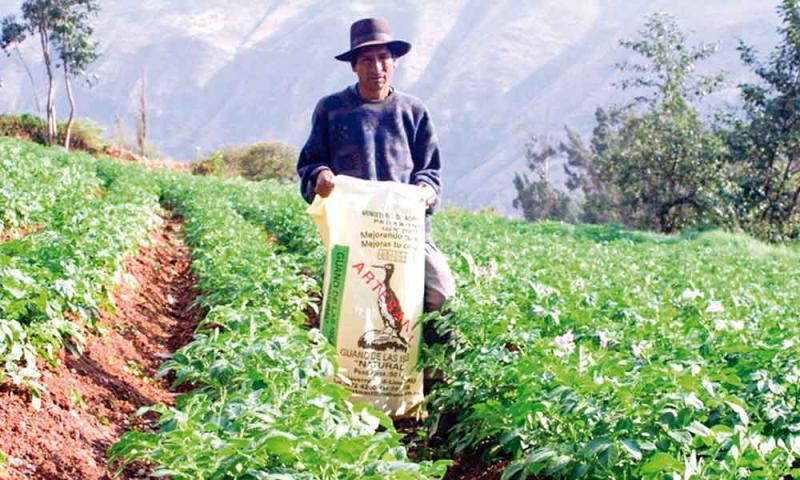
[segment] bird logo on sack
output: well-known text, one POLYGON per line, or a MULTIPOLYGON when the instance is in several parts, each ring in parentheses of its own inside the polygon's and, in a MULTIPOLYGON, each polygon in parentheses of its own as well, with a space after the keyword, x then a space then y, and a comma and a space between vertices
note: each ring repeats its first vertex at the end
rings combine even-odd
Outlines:
POLYGON ((383 351, 389 349, 406 352, 408 348, 408 340, 402 336, 402 331, 407 323, 399 299, 391 286, 390 281, 395 269, 395 263, 387 263, 383 265, 373 265, 374 268, 384 269, 385 274, 383 288, 377 296, 378 311, 383 322, 383 328, 366 331, 358 340, 358 347, 365 349, 383 351))

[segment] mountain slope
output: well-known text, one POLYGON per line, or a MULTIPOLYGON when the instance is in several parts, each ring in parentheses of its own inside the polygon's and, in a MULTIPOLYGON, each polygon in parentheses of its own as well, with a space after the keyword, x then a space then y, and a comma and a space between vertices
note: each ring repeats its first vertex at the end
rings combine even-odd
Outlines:
MULTIPOLYGON (((106 2, 97 23, 97 37, 103 45, 102 57, 93 68, 100 81, 93 89, 78 88, 79 113, 111 127, 118 115, 131 124, 140 77, 146 76, 152 140, 167 153, 187 160, 228 143, 245 143, 278 138, 301 147, 309 127, 311 110, 320 97, 355 81, 349 66, 331 58, 347 48, 349 23, 360 17, 378 15, 390 19, 396 35, 415 44, 410 54, 402 60, 395 82, 398 87, 424 99, 431 111, 439 131, 445 162, 446 199, 470 207, 493 205, 510 212, 512 173, 525 167, 521 152, 530 133, 560 135, 565 123, 585 133, 591 131, 594 108, 625 98, 611 84, 615 77, 614 65, 628 54, 617 46, 619 39, 633 35, 648 14, 661 9, 675 14, 684 28, 698 31, 691 40, 721 41, 721 51, 709 63, 710 70, 727 69, 732 83, 747 78, 735 51, 737 35, 767 52, 777 39, 775 7, 770 1, 714 0, 700 3, 687 0, 574 0, 566 3, 553 0, 495 1, 461 0, 389 2, 300 0, 251 2, 236 0, 230 2, 145 0, 141 2, 106 2)), ((0 109, 8 111, 35 110, 30 85, 17 59, 0 59, 0 109)), ((41 69, 33 41, 22 50, 38 76, 41 69)), ((0 14, 16 12, 20 2, 0 0, 0 14)), ((719 102, 735 99, 736 91, 730 88, 717 97, 719 102)), ((37 79, 42 99, 44 81, 37 79)))

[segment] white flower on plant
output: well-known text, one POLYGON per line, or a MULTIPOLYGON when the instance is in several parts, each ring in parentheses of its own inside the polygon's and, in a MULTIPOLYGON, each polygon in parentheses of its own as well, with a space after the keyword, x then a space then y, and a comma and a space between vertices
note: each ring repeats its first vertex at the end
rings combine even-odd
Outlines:
POLYGON ((744 320, 727 320, 717 318, 714 323, 715 328, 717 331, 724 330, 740 331, 744 329, 745 325, 744 320))
POLYGON ((547 285, 531 281, 529 283, 532 288, 536 293, 538 298, 546 298, 550 296, 558 293, 556 289, 547 285))
POLYGON ((575 351, 575 344, 574 342, 575 338, 573 333, 571 330, 566 333, 560 336, 558 336, 554 339, 554 343, 557 349, 554 353, 559 358, 565 357, 569 355, 575 351))
POLYGON ((485 277, 489 280, 493 280, 497 277, 498 269, 498 264, 495 259, 490 259, 486 267, 481 267, 476 265, 474 273, 475 277, 485 277))
POLYGON ((607 332, 603 331, 599 331, 598 334, 600 345, 603 348, 607 348, 611 340, 610 336, 607 332))
POLYGON ((489 260, 488 268, 491 275, 492 276, 496 276, 496 275, 498 271, 498 265, 497 261, 493 258, 489 260))
POLYGON ((743 467, 740 467, 738 470, 738 474, 739 478, 749 478, 750 476, 750 471, 747 469, 743 467))
POLYGON ((693 301, 697 298, 702 298, 704 294, 701 291, 687 288, 681 293, 680 299, 685 302, 693 301))
POLYGON ((794 453, 800 455, 800 436, 790 436, 788 441, 790 450, 794 453))
POLYGON ((768 387, 771 392, 776 395, 781 395, 785 394, 786 390, 786 387, 780 384, 771 381, 768 383, 768 387))
MULTIPOLYGON (((800 366, 794 366, 790 373, 785 376, 786 381, 790 384, 796 384, 800 385, 800 366)), ((800 442, 800 436, 797 441, 800 442)))
MULTIPOLYGON (((690 480, 700 475, 703 470, 704 462, 703 458, 698 458, 696 453, 697 452, 693 450, 690 455, 690 456, 684 459, 684 471, 683 475, 682 480, 690 480)), ((681 479, 679 474, 675 473, 675 478, 681 479)))
POLYGON ((651 347, 653 346, 651 342, 643 340, 644 341, 634 342, 632 344, 632 351, 633 355, 637 358, 642 358, 651 347))
POLYGON ((777 447, 775 439, 772 437, 767 437, 766 439, 757 445, 758 450, 761 454, 765 456, 777 447))
POLYGON ((705 311, 706 313, 710 313, 714 314, 718 313, 722 313, 724 312, 724 308, 721 302, 713 299, 711 299, 705 311))

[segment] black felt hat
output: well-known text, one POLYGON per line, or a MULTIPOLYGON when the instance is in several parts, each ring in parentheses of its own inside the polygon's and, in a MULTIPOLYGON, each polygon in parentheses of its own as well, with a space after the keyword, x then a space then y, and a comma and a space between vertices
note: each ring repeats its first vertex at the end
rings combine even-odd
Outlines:
POLYGON ((375 45, 386 45, 396 57, 400 57, 406 54, 411 48, 411 44, 407 42, 393 39, 391 34, 389 25, 386 20, 375 18, 366 18, 355 22, 351 25, 350 32, 350 50, 334 57, 338 60, 348 62, 353 59, 358 50, 363 47, 375 45))

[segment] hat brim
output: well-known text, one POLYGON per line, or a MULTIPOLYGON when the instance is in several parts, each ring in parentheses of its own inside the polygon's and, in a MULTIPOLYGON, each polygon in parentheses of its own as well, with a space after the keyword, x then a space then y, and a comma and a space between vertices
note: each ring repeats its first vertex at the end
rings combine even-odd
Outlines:
POLYGON ((336 59, 345 62, 349 62, 356 57, 357 54, 360 49, 368 46, 381 45, 386 45, 394 55, 394 56, 398 58, 408 53, 411 48, 411 44, 407 42, 399 40, 387 41, 376 40, 365 42, 350 50, 334 57, 336 59))

